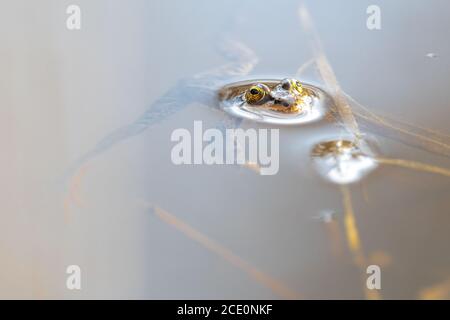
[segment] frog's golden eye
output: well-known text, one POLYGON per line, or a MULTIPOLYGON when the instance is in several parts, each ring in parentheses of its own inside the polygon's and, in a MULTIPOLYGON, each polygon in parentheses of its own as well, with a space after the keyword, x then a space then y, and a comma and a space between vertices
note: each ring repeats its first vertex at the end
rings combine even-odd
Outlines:
POLYGON ((300 93, 304 92, 303 91, 303 87, 300 81, 296 80, 294 82, 293 88, 294 86, 294 89, 298 91, 300 93))
POLYGON ((250 104, 254 104, 261 101, 265 96, 266 93, 265 92, 262 87, 257 86, 253 86, 246 92, 245 96, 245 100, 250 104))

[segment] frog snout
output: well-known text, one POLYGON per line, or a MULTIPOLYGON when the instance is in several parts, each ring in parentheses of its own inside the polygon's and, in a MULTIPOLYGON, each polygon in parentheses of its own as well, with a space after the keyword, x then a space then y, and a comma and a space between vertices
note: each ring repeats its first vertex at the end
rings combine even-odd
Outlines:
POLYGON ((270 96, 274 104, 277 105, 286 107, 290 107, 293 103, 292 99, 293 98, 288 95, 285 95, 277 93, 275 94, 272 92, 270 96))

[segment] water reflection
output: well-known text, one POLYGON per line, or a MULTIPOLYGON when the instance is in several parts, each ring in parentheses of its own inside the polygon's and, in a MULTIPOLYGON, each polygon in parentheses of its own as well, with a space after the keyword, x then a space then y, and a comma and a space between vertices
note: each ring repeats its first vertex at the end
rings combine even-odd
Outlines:
MULTIPOLYGON (((391 283, 383 282, 383 295, 388 298, 449 297, 448 208, 450 138, 447 133, 448 78, 447 3, 410 1, 406 11, 403 3, 383 3, 383 12, 394 18, 384 32, 368 32, 364 22, 365 7, 354 1, 336 3, 320 1, 308 3, 311 15, 302 10, 304 32, 298 32, 297 1, 281 1, 273 11, 267 6, 233 0, 225 2, 139 1, 97 0, 80 5, 89 20, 81 32, 68 33, 63 24, 64 5, 42 0, 38 4, 10 1, 3 10, 5 56, 0 62, 8 80, 2 102, 7 111, 2 123, 5 169, 3 192, 1 234, 3 270, 1 296, 132 298, 266 298, 293 296, 282 285, 309 298, 361 298, 365 289, 367 263, 381 265, 384 279, 396 279, 391 283), (246 170, 260 170, 253 163, 240 170, 223 167, 174 167, 169 160, 168 138, 173 128, 187 127, 198 118, 226 128, 238 125, 242 119, 250 119, 247 126, 258 127, 276 118, 282 135, 280 175, 267 178, 246 170), (329 117, 334 123, 322 122, 327 116, 283 127, 290 115, 271 112, 260 125, 246 116, 224 113, 215 99, 219 87, 242 79, 292 77, 299 64, 306 61, 295 76, 327 91, 337 102, 329 117), (364 198, 358 185, 337 187, 323 184, 308 164, 313 146, 338 138, 343 130, 355 134, 345 139, 353 141, 368 131, 378 135, 383 151, 376 160, 380 168, 373 173, 381 179, 364 179, 364 198), (67 292, 60 276, 74 262, 89 272, 89 285, 79 293, 67 292), (70 163, 94 144, 94 148, 81 158, 63 202, 50 183, 70 163), (142 197, 168 210, 152 216, 135 206, 133 197, 142 197), (232 34, 244 42, 226 41, 220 56, 210 48, 232 24, 232 34), (303 223, 325 207, 340 213, 333 217, 325 212, 322 217, 324 224, 303 223), (393 268, 371 258, 378 251, 391 257, 393 268), (327 53, 317 45, 313 58, 306 48, 309 40, 324 44, 327 53), (205 69, 209 70, 183 80, 178 79, 205 69), (344 90, 363 103, 359 106, 344 90), (11 5, 21 14, 9 14, 11 5), (127 140, 113 152, 104 152, 127 140), (67 221, 62 218, 62 212, 70 212, 67 221), (320 35, 312 29, 311 24, 317 24, 320 35), (353 258, 360 270, 349 264, 353 258), (258 51, 258 58, 248 47, 258 51)), ((339 155, 315 156, 312 160, 340 173, 339 164, 356 165, 339 155)), ((303 112, 293 122, 309 119, 303 112)), ((367 157, 367 149, 357 145, 367 157)))

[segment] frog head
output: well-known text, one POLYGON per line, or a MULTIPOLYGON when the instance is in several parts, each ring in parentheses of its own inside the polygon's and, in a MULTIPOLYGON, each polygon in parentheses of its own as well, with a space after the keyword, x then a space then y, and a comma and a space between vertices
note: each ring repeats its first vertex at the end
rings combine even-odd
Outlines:
POLYGON ((258 83, 248 88, 244 94, 244 100, 250 105, 256 107, 262 107, 281 112, 290 113, 298 112, 301 108, 305 94, 304 90, 300 82, 295 79, 284 79, 271 88, 262 83, 258 83))

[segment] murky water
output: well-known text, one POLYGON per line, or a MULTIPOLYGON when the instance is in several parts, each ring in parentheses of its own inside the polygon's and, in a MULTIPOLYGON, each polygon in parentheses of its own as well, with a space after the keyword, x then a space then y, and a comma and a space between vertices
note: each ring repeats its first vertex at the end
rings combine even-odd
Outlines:
POLYGON ((47 0, 34 3, 22 0, 6 2, 0 18, 2 83, 0 129, 3 148, 0 217, 0 297, 69 298, 450 298, 449 226, 450 150, 448 101, 450 72, 447 1, 380 1, 383 29, 373 32, 366 28, 366 1, 314 1, 301 8, 299 1, 280 1, 274 6, 238 1, 215 2, 207 1, 78 1, 84 18, 80 32, 65 29, 66 7, 72 2, 47 0), (202 120, 205 127, 280 128, 280 172, 275 176, 260 176, 253 166, 175 166, 171 161, 171 133, 177 128, 191 129, 195 120, 202 120), (243 80, 298 78, 313 95, 311 106, 296 114, 284 114, 220 104, 216 96, 223 86, 247 85, 243 80), (78 264, 83 272, 83 290, 73 292, 65 288, 67 265, 78 264), (382 271, 382 291, 367 291, 365 285, 366 265, 378 264, 382 271), (329 141, 349 141, 348 148, 329 154, 329 141), (368 141, 369 148, 352 146, 357 141, 368 141))

